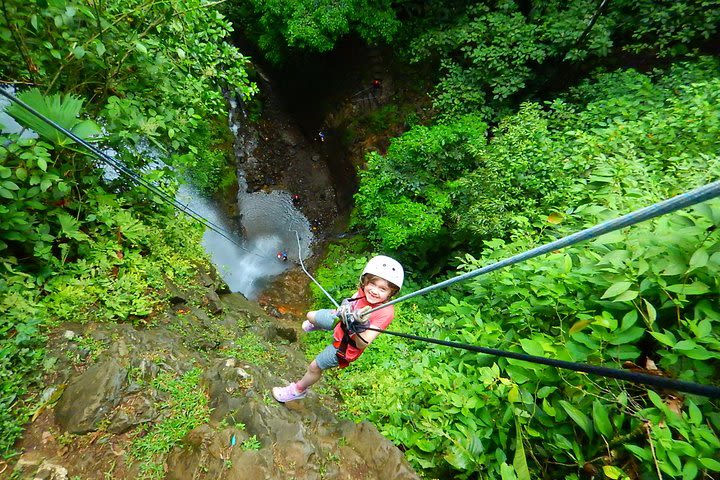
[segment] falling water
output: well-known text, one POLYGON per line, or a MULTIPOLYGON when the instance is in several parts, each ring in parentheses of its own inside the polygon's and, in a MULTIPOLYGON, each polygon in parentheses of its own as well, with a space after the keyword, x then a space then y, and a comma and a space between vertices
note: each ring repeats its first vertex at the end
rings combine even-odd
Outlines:
MULTIPOLYGON (((309 222, 293 205, 289 194, 282 191, 246 193, 241 184, 238 202, 245 238, 238 234, 236 238, 243 245, 241 247, 208 228, 203 237, 203 245, 223 279, 233 292, 243 293, 247 298, 255 299, 272 278, 282 273, 299 260, 298 242, 294 232, 298 232, 303 260, 310 254, 310 244, 312 237, 309 222), (288 260, 283 261, 277 257, 278 252, 287 252, 288 260)), ((199 194, 187 185, 182 185, 178 193, 177 199, 187 205, 193 210, 222 228, 226 232, 234 232, 230 221, 212 201, 199 194)))
MULTIPOLYGON (((249 192, 243 169, 238 168, 238 210, 242 233, 236 232, 238 241, 242 243, 242 248, 208 228, 203 236, 203 244, 220 274, 233 292, 243 293, 247 298, 255 299, 272 279, 311 254, 310 245, 313 238, 309 222, 293 204, 290 194, 281 190, 249 192), (287 262, 277 258, 280 252, 287 253, 287 262)), ((223 209, 210 200, 203 197, 184 184, 178 193, 178 200, 230 233, 236 230, 229 219, 221 213, 223 209)), ((240 155, 253 149, 258 138, 251 136, 244 124, 246 116, 235 100, 230 98, 229 124, 236 139, 236 154, 240 155)))

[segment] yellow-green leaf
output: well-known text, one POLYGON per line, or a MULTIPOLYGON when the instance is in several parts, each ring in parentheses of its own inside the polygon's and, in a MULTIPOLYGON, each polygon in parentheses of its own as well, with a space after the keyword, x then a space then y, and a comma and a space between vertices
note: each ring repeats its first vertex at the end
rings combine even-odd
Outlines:
POLYGON ((627 290, 613 299, 613 302, 619 302, 630 301, 634 299, 638 296, 639 292, 634 290, 627 290))
POLYGON ((581 320, 572 325, 572 326, 569 331, 569 335, 571 335, 578 332, 582 330, 587 326, 592 323, 592 320, 581 320))
POLYGON ((656 310, 652 304, 647 301, 647 300, 643 299, 647 311, 649 323, 652 324, 654 323, 657 317, 657 313, 656 310))
POLYGON ((624 472, 620 469, 614 466, 607 465, 603 467, 603 472, 606 477, 612 480, 618 480, 624 476, 624 472))
POLYGON ((560 224, 563 220, 563 218, 561 214, 557 213, 553 212, 555 213, 551 213, 547 218, 547 221, 552 224, 560 224))
POLYGON ((621 294, 629 289, 632 284, 633 283, 624 281, 615 283, 609 287, 601 297, 603 299, 608 298, 615 297, 621 294))

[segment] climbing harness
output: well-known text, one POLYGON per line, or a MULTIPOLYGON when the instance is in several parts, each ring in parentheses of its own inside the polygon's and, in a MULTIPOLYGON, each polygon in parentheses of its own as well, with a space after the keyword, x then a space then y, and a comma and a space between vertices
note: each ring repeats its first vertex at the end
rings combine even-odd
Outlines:
POLYGON ((347 326, 346 320, 342 319, 340 323, 343 333, 343 335, 340 341, 334 341, 333 346, 337 349, 336 354, 340 368, 344 368, 348 366, 350 362, 346 359, 347 349, 348 345, 352 345, 354 348, 358 348, 356 343, 352 338, 347 326))
POLYGON ((0 94, 21 107, 42 121, 53 127, 84 147, 99 160, 110 166, 136 183, 144 187, 164 201, 234 244, 246 252, 262 258, 272 258, 249 250, 233 238, 231 234, 198 213, 188 206, 183 204, 156 186, 143 179, 139 174, 90 144, 73 133, 34 109, 30 106, 13 95, 0 88, 0 94))
POLYGON ((348 366, 351 360, 347 360, 347 348, 349 344, 356 349, 360 349, 352 336, 354 335, 362 340, 365 344, 369 343, 359 334, 369 329, 369 321, 364 325, 358 328, 359 319, 362 317, 360 311, 353 311, 351 303, 366 298, 362 296, 360 297, 353 297, 345 299, 341 303, 338 312, 340 319, 340 324, 343 334, 341 340, 335 340, 332 345, 337 349, 336 354, 340 367, 343 368, 348 366))
MULTIPOLYGON (((369 315, 373 312, 426 293, 439 289, 548 253, 585 241, 596 238, 604 234, 617 230, 709 200, 720 196, 720 180, 711 183, 586 229, 494 263, 410 293, 371 309, 362 315, 369 315)), ((658 387, 666 388, 713 398, 720 398, 720 388, 657 376, 586 364, 552 359, 537 356, 417 336, 372 328, 370 330, 419 341, 452 347, 470 351, 541 364, 658 387)), ((303 268, 305 272, 321 289, 330 300, 337 306, 337 304, 315 279, 303 268)))

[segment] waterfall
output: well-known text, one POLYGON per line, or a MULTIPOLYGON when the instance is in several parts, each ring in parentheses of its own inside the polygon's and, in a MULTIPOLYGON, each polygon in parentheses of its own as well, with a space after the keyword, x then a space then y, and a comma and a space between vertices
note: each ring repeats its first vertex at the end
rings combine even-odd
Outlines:
MULTIPOLYGON (((299 233, 303 260, 309 255, 312 236, 308 220, 293 206, 290 194, 281 191, 246 193, 241 182, 241 188, 238 194, 239 211, 245 239, 238 232, 237 239, 243 244, 242 248, 208 228, 203 237, 203 245, 223 279, 233 292, 239 292, 251 299, 255 299, 272 278, 282 273, 300 259, 295 231, 299 233), (288 258, 287 262, 277 258, 277 252, 286 251, 288 258)), ((233 232, 232 222, 222 213, 218 205, 203 196, 187 185, 181 185, 177 195, 178 200, 187 205, 193 210, 217 225, 227 232, 233 232)))
MULTIPOLYGON (((238 162, 238 190, 237 199, 239 218, 242 234, 237 231, 237 239, 243 243, 243 249, 211 230, 206 231, 203 238, 203 245, 221 276, 233 292, 239 292, 251 299, 256 299, 270 280, 293 266, 300 258, 304 259, 311 255, 312 230, 309 222, 295 206, 289 193, 281 190, 249 192, 242 165, 252 154, 258 142, 257 134, 245 124, 247 118, 239 102, 230 98, 229 127, 235 137, 235 151, 238 162), (277 257, 278 252, 286 252, 288 259, 284 262, 277 257), (299 249, 295 231, 301 239, 299 249)), ((230 233, 237 229, 233 223, 214 202, 204 197, 187 185, 182 185, 178 193, 178 200, 230 233)))

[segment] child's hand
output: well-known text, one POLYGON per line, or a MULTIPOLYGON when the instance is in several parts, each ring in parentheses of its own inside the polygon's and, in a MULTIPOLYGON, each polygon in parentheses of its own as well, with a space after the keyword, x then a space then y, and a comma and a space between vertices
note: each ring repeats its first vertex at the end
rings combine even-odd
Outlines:
POLYGON ((347 326, 349 331, 354 334, 361 333, 367 330, 371 326, 368 316, 364 316, 362 315, 371 309, 371 307, 367 306, 361 309, 351 312, 348 317, 348 321, 347 326))
POLYGON ((369 317, 364 314, 371 310, 371 306, 365 306, 363 308, 352 313, 353 319, 354 322, 359 323, 368 323, 369 321, 369 317))

